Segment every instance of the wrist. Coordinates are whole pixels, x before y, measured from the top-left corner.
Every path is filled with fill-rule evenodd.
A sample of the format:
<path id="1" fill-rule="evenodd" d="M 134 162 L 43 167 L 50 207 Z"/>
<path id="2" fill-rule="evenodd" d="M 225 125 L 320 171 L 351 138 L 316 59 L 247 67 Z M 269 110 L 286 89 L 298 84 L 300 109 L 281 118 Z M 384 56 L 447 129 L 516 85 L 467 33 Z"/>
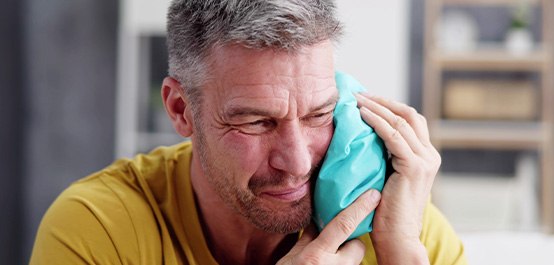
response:
<path id="1" fill-rule="evenodd" d="M 387 238 L 371 236 L 372 242 L 376 254 L 377 260 L 379 265 L 394 264 L 429 264 L 426 248 L 425 247 L 418 238 L 408 237 L 404 237 L 400 238 L 392 236 Z"/>

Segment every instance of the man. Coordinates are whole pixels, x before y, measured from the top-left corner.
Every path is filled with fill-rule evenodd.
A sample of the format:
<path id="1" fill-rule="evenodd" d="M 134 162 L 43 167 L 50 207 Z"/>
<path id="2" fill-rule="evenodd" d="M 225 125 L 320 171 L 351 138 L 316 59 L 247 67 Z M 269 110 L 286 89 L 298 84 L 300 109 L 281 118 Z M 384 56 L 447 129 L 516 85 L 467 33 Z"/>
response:
<path id="1" fill-rule="evenodd" d="M 197 0 L 177 0 L 172 2 L 168 16 L 169 76 L 163 81 L 162 96 L 169 117 L 179 135 L 192 138 L 192 142 L 158 149 L 147 155 L 140 155 L 132 160 L 119 160 L 107 168 L 74 184 L 59 197 L 46 214 L 39 230 L 31 261 L 32 264 L 294 264 L 406 264 L 464 264 L 463 247 L 444 219 L 428 201 L 430 190 L 440 163 L 440 157 L 430 142 L 425 119 L 412 108 L 400 103 L 362 94 L 357 95 L 361 115 L 383 140 L 392 157 L 393 172 L 381 194 L 374 190 L 367 191 L 318 233 L 310 222 L 312 213 L 312 185 L 333 134 L 332 116 L 338 95 L 334 78 L 333 47 L 341 32 L 332 1 L 283 0 L 279 1 Z M 350 241 L 345 240 L 372 210 L 376 210 L 372 233 Z"/>

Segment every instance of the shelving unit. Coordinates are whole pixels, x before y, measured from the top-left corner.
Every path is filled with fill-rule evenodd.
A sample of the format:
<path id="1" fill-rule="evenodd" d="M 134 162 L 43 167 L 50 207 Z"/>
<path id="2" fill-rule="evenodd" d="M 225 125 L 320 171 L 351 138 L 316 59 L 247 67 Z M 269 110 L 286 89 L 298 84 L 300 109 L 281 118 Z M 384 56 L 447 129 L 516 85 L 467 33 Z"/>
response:
<path id="1" fill-rule="evenodd" d="M 429 58 L 435 64 L 439 67 L 445 70 L 470 70 L 493 71 L 508 71 L 512 70 L 527 71 L 540 71 L 544 70 L 545 58 L 550 54 L 540 48 L 522 56 L 516 55 L 508 53 L 500 48 L 489 49 L 483 48 L 470 52 L 452 52 L 430 51 Z"/>
<path id="2" fill-rule="evenodd" d="M 440 21 L 445 7 L 480 6 L 503 6 L 508 7 L 517 4 L 520 0 L 426 0 L 425 19 L 425 61 L 423 95 L 423 113 L 429 121 L 432 141 L 439 150 L 448 148 L 453 149 L 523 150 L 536 150 L 539 154 L 541 198 L 540 204 L 542 224 L 547 232 L 554 233 L 554 146 L 553 142 L 554 100 L 554 67 L 552 18 L 554 13 L 553 0 L 535 0 L 526 2 L 541 9 L 542 42 L 534 50 L 524 54 L 513 54 L 498 45 L 479 45 L 473 50 L 458 52 L 447 52 L 440 49 L 436 43 L 435 28 Z M 508 72 L 512 71 L 536 73 L 540 76 L 537 101 L 540 106 L 537 120 L 510 121 L 494 120 L 453 120 L 445 118 L 442 111 L 444 90 L 443 73 L 450 72 Z"/>
<path id="3" fill-rule="evenodd" d="M 540 148 L 543 141 L 541 133 L 544 129 L 540 128 L 541 124 L 534 122 L 510 122 L 458 121 L 442 120 L 435 123 L 431 129 L 433 133 L 433 139 L 440 139 L 442 148 L 480 148 L 503 149 L 519 149 L 523 150 L 527 149 L 536 150 Z"/>

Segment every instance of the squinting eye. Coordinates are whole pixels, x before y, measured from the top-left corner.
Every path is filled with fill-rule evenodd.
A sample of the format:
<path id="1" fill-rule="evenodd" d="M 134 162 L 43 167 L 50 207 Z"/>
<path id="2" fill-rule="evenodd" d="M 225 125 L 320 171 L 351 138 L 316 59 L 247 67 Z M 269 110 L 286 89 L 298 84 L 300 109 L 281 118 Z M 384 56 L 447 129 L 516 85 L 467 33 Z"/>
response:
<path id="1" fill-rule="evenodd" d="M 325 116 L 329 114 L 330 113 L 322 113 L 312 116 L 314 118 L 320 118 Z"/>
<path id="2" fill-rule="evenodd" d="M 247 125 L 252 126 L 271 126 L 273 123 L 271 121 L 265 120 L 259 120 L 254 122 L 248 123 L 247 124 Z"/>
<path id="3" fill-rule="evenodd" d="M 310 116 L 304 118 L 303 120 L 309 124 L 311 126 L 321 126 L 326 125 L 329 120 L 331 120 L 333 111 L 329 111 L 331 112 L 320 113 Z"/>
<path id="4" fill-rule="evenodd" d="M 275 125 L 274 121 L 268 120 L 259 120 L 252 122 L 243 124 L 236 126 L 238 130 L 246 134 L 261 134 L 266 132 L 273 128 Z"/>

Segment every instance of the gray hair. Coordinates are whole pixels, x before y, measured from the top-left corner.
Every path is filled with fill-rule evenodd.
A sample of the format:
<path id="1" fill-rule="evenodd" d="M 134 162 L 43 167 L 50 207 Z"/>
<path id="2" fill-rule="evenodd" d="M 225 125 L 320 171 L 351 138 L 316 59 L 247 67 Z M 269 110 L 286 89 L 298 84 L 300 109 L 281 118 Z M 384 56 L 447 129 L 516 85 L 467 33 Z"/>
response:
<path id="1" fill-rule="evenodd" d="M 208 76 L 208 60 L 211 50 L 216 46 L 222 46 L 228 44 L 238 44 L 247 48 L 258 49 L 270 49 L 294 52 L 303 47 L 313 45 L 325 40 L 338 41 L 342 28 L 340 23 L 335 16 L 335 5 L 333 0 L 173 0 L 169 8 L 167 20 L 167 41 L 169 57 L 169 75 L 176 79 L 182 84 L 186 94 L 192 99 L 192 104 L 199 103 L 200 97 L 199 89 Z"/>

